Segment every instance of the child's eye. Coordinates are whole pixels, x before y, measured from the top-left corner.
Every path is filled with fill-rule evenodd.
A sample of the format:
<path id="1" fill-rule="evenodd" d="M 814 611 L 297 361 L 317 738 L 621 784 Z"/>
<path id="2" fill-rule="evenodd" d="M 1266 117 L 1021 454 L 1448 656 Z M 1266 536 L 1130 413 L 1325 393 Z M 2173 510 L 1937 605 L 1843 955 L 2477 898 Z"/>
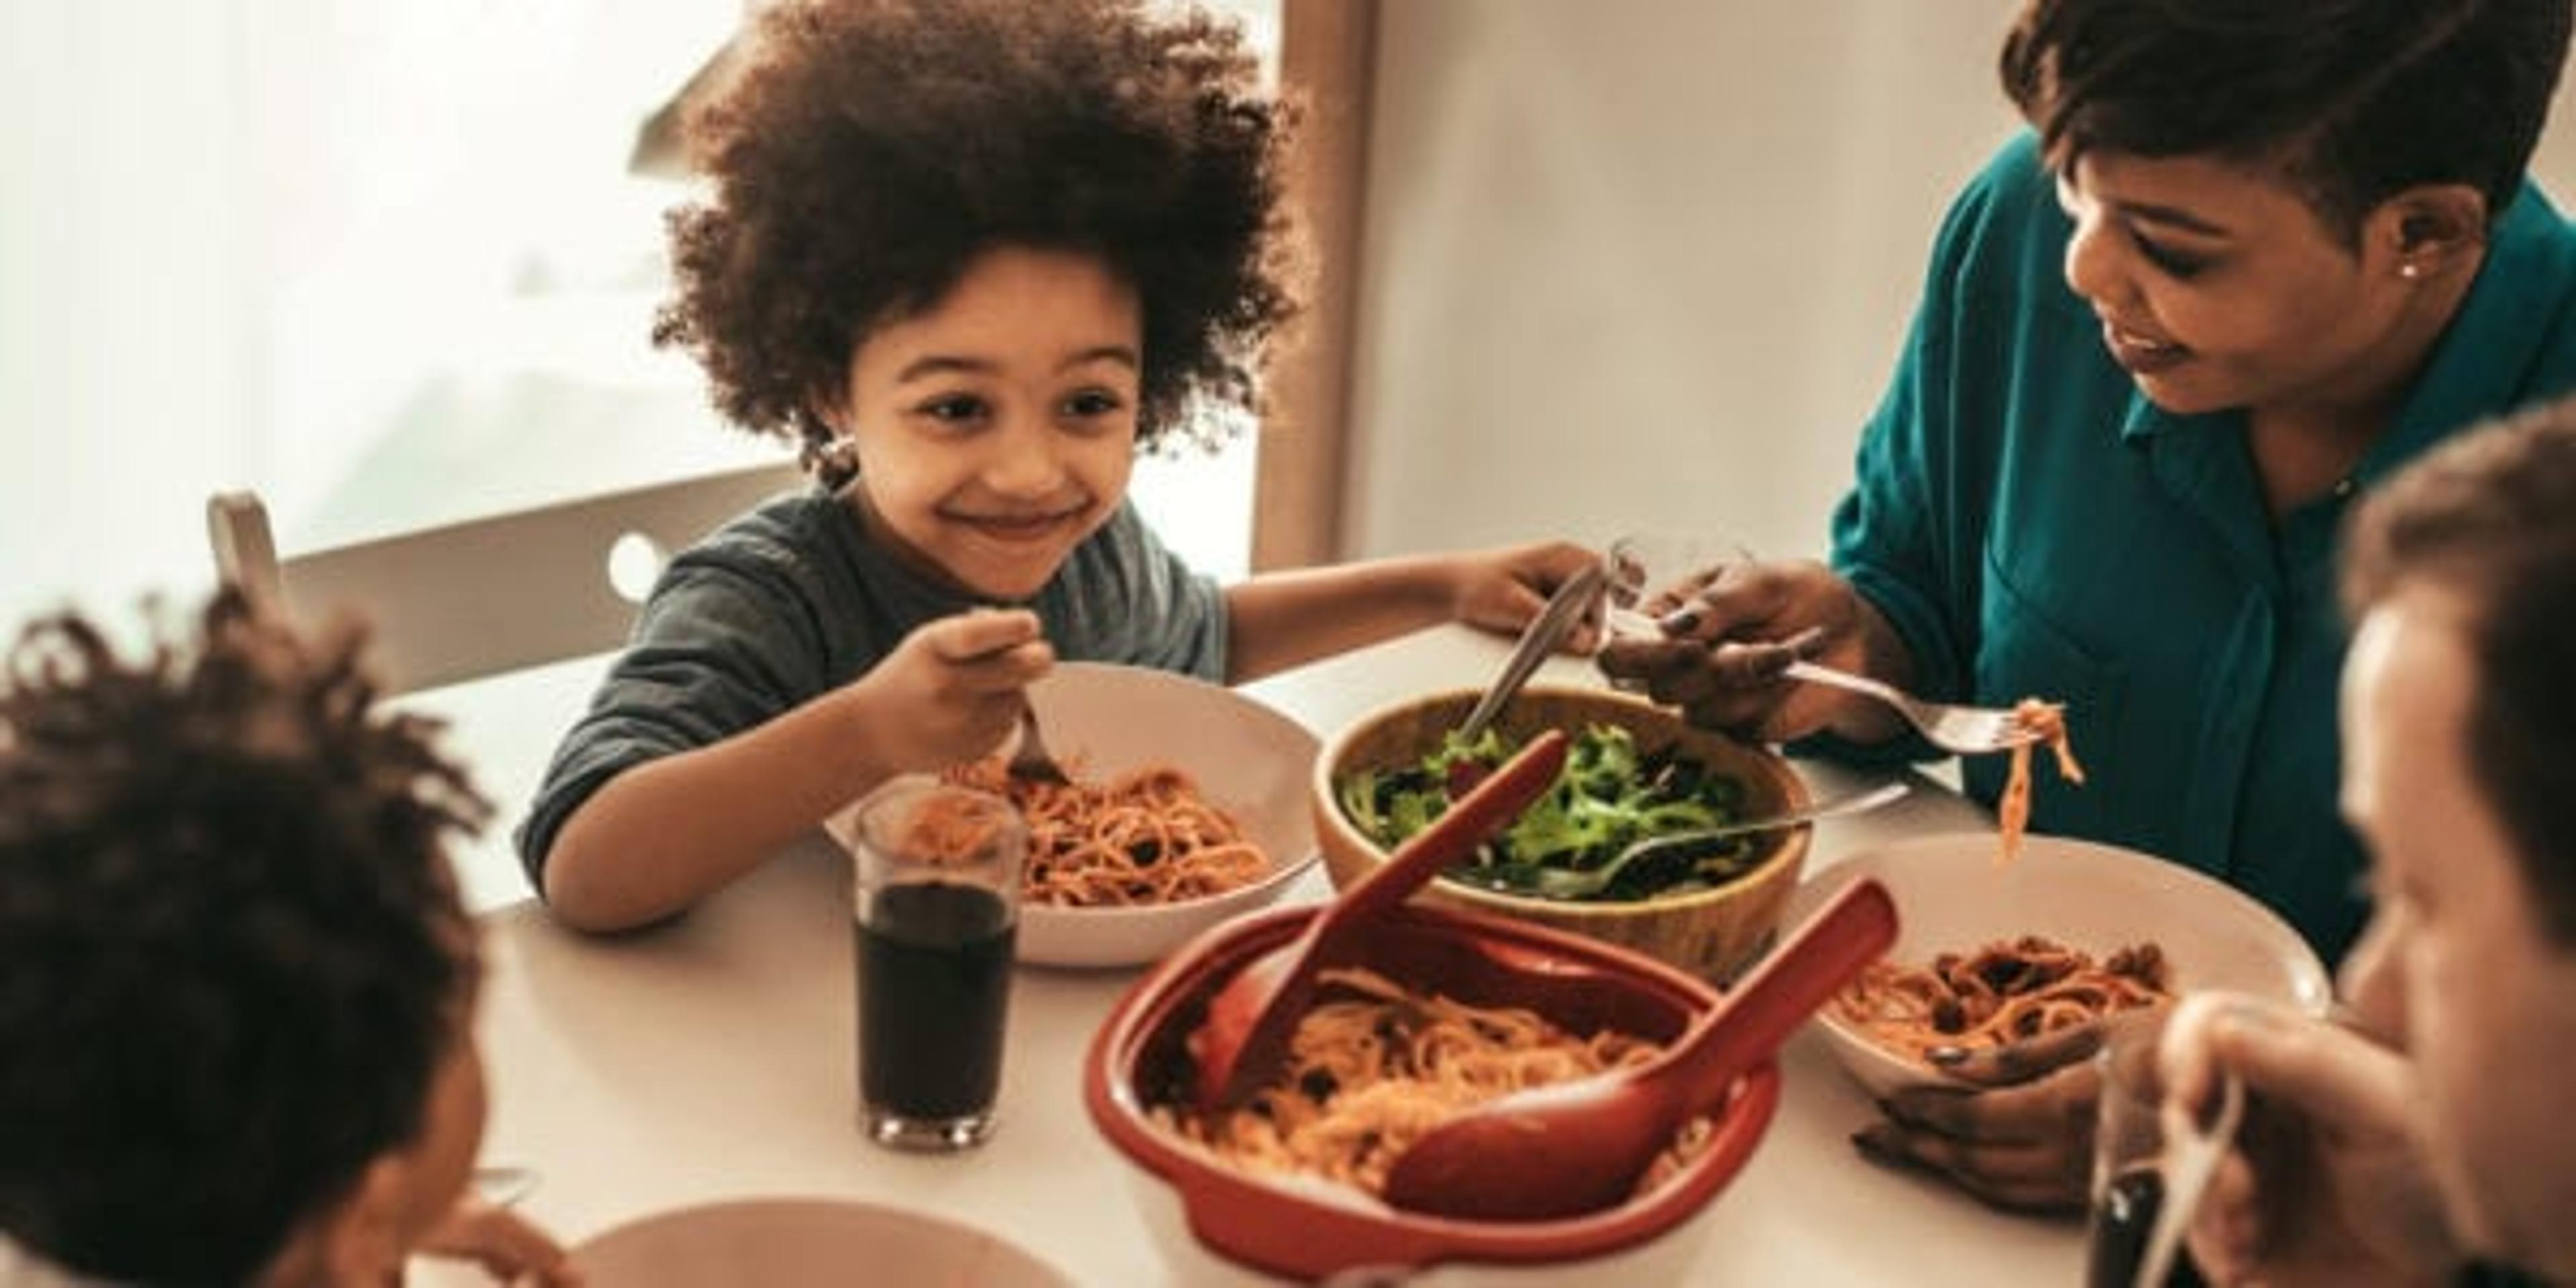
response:
<path id="1" fill-rule="evenodd" d="M 2166 274 L 2178 280 L 2188 280 L 2204 271 L 2210 263 L 2204 258 L 2180 252 L 2133 232 L 2131 239 L 2143 257 Z"/>
<path id="2" fill-rule="evenodd" d="M 1064 414 L 1074 417 L 1089 418 L 1111 415 L 1123 409 L 1126 401 L 1115 392 L 1107 389 L 1087 389 L 1076 393 L 1065 399 L 1062 405 Z"/>
<path id="3" fill-rule="evenodd" d="M 962 422 L 981 419 L 987 414 L 988 407 L 983 399 L 971 395 L 955 394 L 933 398 L 918 405 L 915 413 L 943 422 Z"/>

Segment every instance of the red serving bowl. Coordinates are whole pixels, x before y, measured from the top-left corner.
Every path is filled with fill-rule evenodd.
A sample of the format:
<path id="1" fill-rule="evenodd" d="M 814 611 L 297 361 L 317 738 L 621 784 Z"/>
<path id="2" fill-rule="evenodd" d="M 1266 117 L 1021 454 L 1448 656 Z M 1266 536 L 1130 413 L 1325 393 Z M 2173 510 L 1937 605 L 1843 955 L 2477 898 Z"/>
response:
<path id="1" fill-rule="evenodd" d="M 1663 1184 L 1616 1207 L 1571 1219 L 1525 1222 L 1468 1221 L 1407 1212 L 1315 1179 L 1291 1183 L 1228 1166 L 1151 1120 L 1153 1106 L 1185 1102 L 1191 1067 L 1184 1041 L 1201 1020 L 1208 997 L 1244 963 L 1291 940 L 1320 909 L 1307 905 L 1247 916 L 1214 928 L 1135 983 L 1098 1031 L 1085 1060 L 1085 1100 L 1095 1126 L 1141 1171 L 1176 1192 L 1189 1230 L 1204 1245 L 1256 1269 L 1310 1279 L 1363 1267 L 1428 1267 L 1441 1262 L 1546 1263 L 1588 1258 L 1656 1240 L 1704 1208 L 1750 1156 L 1767 1126 L 1780 1094 L 1777 1067 L 1767 1062 L 1737 1082 L 1704 1148 Z M 1525 1006 L 1578 1033 L 1607 1027 L 1668 1043 L 1719 998 L 1711 984 L 1633 952 L 1534 924 L 1407 905 L 1372 927 L 1353 960 L 1402 985 L 1479 1006 Z"/>

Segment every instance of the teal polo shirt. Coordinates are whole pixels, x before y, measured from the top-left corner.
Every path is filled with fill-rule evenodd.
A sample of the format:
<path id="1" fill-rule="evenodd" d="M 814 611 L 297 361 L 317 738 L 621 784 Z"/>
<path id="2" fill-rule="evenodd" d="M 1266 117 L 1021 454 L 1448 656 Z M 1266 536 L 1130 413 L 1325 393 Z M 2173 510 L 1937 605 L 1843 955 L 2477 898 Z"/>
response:
<path id="1" fill-rule="evenodd" d="M 2026 134 L 2007 146 L 1956 202 L 1939 233 L 1925 294 L 1890 389 L 1862 437 L 1855 485 L 1834 514 L 1832 563 L 1883 613 L 1913 653 L 1927 695 L 1999 705 L 2034 696 L 2065 702 L 2073 746 L 2091 775 L 2080 788 L 2035 765 L 2034 830 L 2129 845 L 2217 876 L 2273 907 L 2333 962 L 2351 943 L 2368 911 L 2358 887 L 2364 858 L 2337 811 L 2337 679 L 2346 640 L 2332 579 L 2339 523 L 2352 500 L 2446 435 L 2576 386 L 2576 232 L 2528 185 L 2497 223 L 2482 271 L 2389 432 L 2335 493 L 2273 520 L 2262 498 L 2239 412 L 2180 417 L 2156 408 L 2106 352 L 2095 316 L 2061 276 L 2070 229 L 2034 140 Z M 1991 806 L 2002 786 L 2005 758 L 1983 756 L 1962 767 L 1971 796 Z"/>

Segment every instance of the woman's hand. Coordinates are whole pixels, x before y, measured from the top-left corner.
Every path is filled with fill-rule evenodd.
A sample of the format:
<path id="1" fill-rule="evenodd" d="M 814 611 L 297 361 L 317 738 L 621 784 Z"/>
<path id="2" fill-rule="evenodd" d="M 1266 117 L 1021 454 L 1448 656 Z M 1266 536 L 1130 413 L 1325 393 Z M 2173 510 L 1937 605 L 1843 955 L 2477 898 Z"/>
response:
<path id="1" fill-rule="evenodd" d="M 1783 741 L 1829 729 L 1860 741 L 1880 741 L 1898 732 L 1895 716 L 1866 699 L 1820 686 L 1791 683 L 1781 675 L 1793 660 L 1807 658 L 1905 686 L 1911 682 L 1911 662 L 1882 618 L 1848 582 L 1818 562 L 1736 562 L 1697 573 L 1673 587 L 1655 588 L 1641 607 L 1663 630 L 1662 639 L 1614 638 L 1599 653 L 1598 664 L 1614 681 L 1681 710 L 1691 723 L 1762 741 Z"/>
<path id="2" fill-rule="evenodd" d="M 1990 1204 L 2012 1210 L 2079 1212 L 2087 1201 L 2101 1079 L 2091 1057 L 2103 1042 L 2104 1026 L 2086 1023 L 1947 1063 L 1944 1070 L 1978 1088 L 1939 1086 L 1907 1087 L 1881 1104 L 1887 1118 L 1855 1135 L 1852 1142 L 1872 1161 L 1921 1168 L 1948 1179 Z"/>
<path id="3" fill-rule="evenodd" d="M 2354 1031 L 2252 998 L 2201 993 L 2181 1003 L 2158 1048 L 2170 1114 L 2191 1112 L 2215 1098 L 2221 1072 L 2234 1073 L 2248 1091 L 2248 1112 L 2234 1148 L 2212 1179 L 2189 1233 L 2189 1247 L 2204 1275 L 2214 1284 L 2262 1283 L 2275 1285 L 2442 1281 L 2466 1259 L 2447 1223 L 2415 1126 L 2411 1076 L 2403 1056 Z"/>
<path id="4" fill-rule="evenodd" d="M 567 1258 L 563 1249 L 542 1229 L 510 1210 L 467 1196 L 446 1217 L 423 1236 L 418 1250 L 422 1255 L 471 1261 L 500 1283 L 517 1288 L 577 1288 L 584 1279 Z"/>
<path id="5" fill-rule="evenodd" d="M 1547 542 L 1455 555 L 1451 615 L 1460 622 L 1496 633 L 1517 634 L 1539 615 L 1552 593 L 1599 557 L 1592 551 L 1568 542 Z M 1601 636 L 1597 619 L 1570 631 L 1559 650 L 1577 653 L 1588 651 Z"/>
<path id="6" fill-rule="evenodd" d="M 1035 614 L 1023 609 L 980 609 L 924 624 L 904 639 L 880 664 L 850 686 L 853 698 L 863 701 L 870 757 L 884 773 L 923 771 L 976 760 L 992 752 L 1013 731 L 1025 700 L 1024 689 L 1051 670 L 1055 657 Z"/>

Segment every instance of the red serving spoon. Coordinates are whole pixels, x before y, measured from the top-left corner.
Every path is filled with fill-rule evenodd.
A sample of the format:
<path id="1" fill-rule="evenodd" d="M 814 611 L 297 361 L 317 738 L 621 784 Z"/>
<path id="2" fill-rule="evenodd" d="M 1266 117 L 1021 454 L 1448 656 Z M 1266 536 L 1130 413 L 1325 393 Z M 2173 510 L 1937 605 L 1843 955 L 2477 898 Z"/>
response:
<path id="1" fill-rule="evenodd" d="M 1396 1207 L 1444 1216 L 1488 1220 L 1548 1220 L 1609 1208 L 1633 1194 L 1638 1178 L 1690 1117 L 1715 1105 L 1743 1073 L 1768 1054 L 1896 939 L 1898 923 L 1892 898 L 1876 879 L 1864 877 L 1843 887 L 1655 1060 L 1586 1079 L 1513 1093 L 1468 1110 L 1422 1136 L 1393 1162 L 1383 1194 Z"/>
<path id="2" fill-rule="evenodd" d="M 1198 1107 L 1211 1112 L 1242 1101 L 1278 1065 L 1312 992 L 1317 972 L 1343 958 L 1365 924 L 1404 901 L 1442 869 L 1466 857 L 1480 841 L 1518 815 L 1557 779 L 1566 758 L 1568 739 L 1562 731 L 1546 731 L 1471 790 L 1311 920 L 1297 938 L 1247 964 L 1210 999 L 1205 1019 L 1186 1041 L 1197 1070 L 1196 1089 Z"/>

